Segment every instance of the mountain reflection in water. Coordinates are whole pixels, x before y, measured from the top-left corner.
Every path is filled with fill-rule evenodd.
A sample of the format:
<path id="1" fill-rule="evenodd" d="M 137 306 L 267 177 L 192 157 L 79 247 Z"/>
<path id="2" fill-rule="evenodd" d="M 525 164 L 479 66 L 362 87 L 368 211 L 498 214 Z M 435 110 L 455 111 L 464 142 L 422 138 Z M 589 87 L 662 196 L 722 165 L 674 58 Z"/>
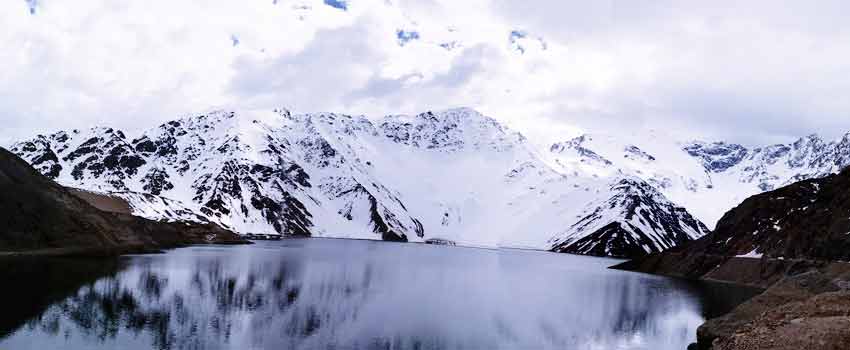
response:
<path id="1" fill-rule="evenodd" d="M 695 337 L 695 329 L 703 320 L 703 300 L 694 288 L 670 279 L 605 269 L 613 260 L 536 252 L 506 250 L 502 251 L 374 242 L 312 239 L 268 242 L 242 247 L 194 247 L 175 250 L 166 254 L 125 257 L 116 262 L 62 261 L 34 272 L 28 280 L 0 275 L 20 292 L 4 292 L 3 307 L 18 304 L 20 312 L 4 312 L 0 337 L 0 348 L 19 349 L 74 348 L 87 349 L 424 349 L 563 348 L 684 349 Z"/>

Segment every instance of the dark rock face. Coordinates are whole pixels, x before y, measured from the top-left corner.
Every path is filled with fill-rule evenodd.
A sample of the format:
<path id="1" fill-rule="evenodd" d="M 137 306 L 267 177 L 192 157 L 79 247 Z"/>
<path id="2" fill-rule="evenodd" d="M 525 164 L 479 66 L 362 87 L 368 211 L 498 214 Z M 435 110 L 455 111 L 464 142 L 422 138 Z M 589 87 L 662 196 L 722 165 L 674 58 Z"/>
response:
<path id="1" fill-rule="evenodd" d="M 24 161 L 3 149 L 0 150 L 0 212 L 4 213 L 0 234 L 0 249 L 10 251 L 71 246 L 106 246 L 120 244 L 121 234 L 111 226 L 110 218 L 104 215 L 69 193 L 60 186 L 41 176 Z"/>
<path id="2" fill-rule="evenodd" d="M 161 223 L 123 214 L 105 212 L 97 209 L 82 199 L 75 196 L 66 189 L 43 176 L 21 159 L 0 147 L 0 214 L 0 251 L 15 252 L 50 249 L 81 252 L 85 250 L 96 250 L 105 254 L 125 252 L 129 249 L 154 249 L 190 243 L 203 243 L 211 240 L 234 241 L 240 240 L 233 233 L 214 226 L 193 225 Z"/>
<path id="3" fill-rule="evenodd" d="M 709 143 L 711 144 L 701 143 L 696 143 L 685 147 L 684 150 L 692 156 L 701 159 L 706 169 L 712 172 L 722 172 L 738 164 L 748 155 L 749 151 L 743 146 L 735 144 L 728 144 L 724 142 Z"/>
<path id="4" fill-rule="evenodd" d="M 169 180 L 170 177 L 168 173 L 162 169 L 154 168 L 148 172 L 142 180 L 144 190 L 148 193 L 155 195 L 159 195 L 174 188 L 174 185 Z"/>
<path id="5" fill-rule="evenodd" d="M 752 253 L 771 258 L 825 260 L 850 260 L 850 193 L 850 169 L 841 173 L 823 178 L 803 181 L 776 190 L 751 197 L 729 212 L 721 219 L 713 233 L 691 244 L 675 249 L 689 254 L 698 253 L 723 256 L 732 256 Z"/>
<path id="6" fill-rule="evenodd" d="M 58 138 L 55 134 L 48 137 L 40 136 L 30 141 L 24 142 L 18 145 L 19 149 L 12 151 L 34 154 L 34 156 L 29 163 L 40 172 L 49 178 L 54 179 L 58 177 L 63 169 L 60 163 L 57 155 L 50 146 L 50 138 Z M 60 132 L 61 138 L 67 140 L 67 136 Z"/>

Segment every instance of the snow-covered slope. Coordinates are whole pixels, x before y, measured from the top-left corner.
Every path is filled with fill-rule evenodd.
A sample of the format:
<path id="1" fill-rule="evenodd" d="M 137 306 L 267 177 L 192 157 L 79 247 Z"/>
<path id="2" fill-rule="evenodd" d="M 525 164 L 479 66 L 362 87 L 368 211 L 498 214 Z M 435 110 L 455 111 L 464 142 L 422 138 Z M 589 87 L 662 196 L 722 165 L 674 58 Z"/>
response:
<path id="1" fill-rule="evenodd" d="M 181 202 L 148 193 L 130 192 L 114 192 L 109 194 L 111 195 L 120 198 L 127 202 L 132 214 L 154 220 L 170 222 L 183 222 L 185 221 L 207 223 L 215 223 L 227 228 L 229 228 L 218 220 L 206 216 Z"/>
<path id="2" fill-rule="evenodd" d="M 19 142 L 12 149 L 42 172 L 66 185 L 99 191 L 148 193 L 173 199 L 240 232 L 421 241 L 427 238 L 443 238 L 463 244 L 487 246 L 519 246 L 544 250 L 597 235 L 611 223 L 623 223 L 617 239 L 608 237 L 605 244 L 618 250 L 575 250 L 585 253 L 653 252 L 705 233 L 702 225 L 653 189 L 650 181 L 617 171 L 599 177 L 594 171 L 607 171 L 603 165 L 578 170 L 557 162 L 567 158 L 540 154 L 525 138 L 494 120 L 467 108 L 407 116 L 388 116 L 377 120 L 338 114 L 293 114 L 285 110 L 267 111 L 218 111 L 172 121 L 134 137 L 109 128 L 62 132 Z M 590 224 L 583 224 L 593 212 L 605 212 Z M 633 213 L 625 218 L 617 213 Z"/>
<path id="3" fill-rule="evenodd" d="M 695 142 L 684 145 L 685 151 L 700 161 L 718 192 L 724 193 L 726 197 L 735 198 L 725 206 L 727 210 L 752 195 L 782 187 L 803 180 L 822 177 L 839 172 L 850 165 L 850 132 L 838 140 L 826 141 L 816 135 L 810 135 L 799 139 L 792 143 L 750 148 L 740 145 L 721 142 L 710 143 Z"/>
<path id="4" fill-rule="evenodd" d="M 190 222 L 206 224 L 213 223 L 224 228 L 229 228 L 218 220 L 208 217 L 197 210 L 178 201 L 152 194 L 126 191 L 122 192 L 100 192 L 69 187 L 68 190 L 73 194 L 99 209 L 104 211 L 135 215 L 156 221 L 169 222 Z"/>
<path id="5" fill-rule="evenodd" d="M 637 256 L 646 251 L 660 251 L 700 237 L 706 234 L 708 230 L 703 223 L 695 219 L 683 208 L 675 206 L 653 187 L 647 183 L 637 179 L 623 179 L 612 186 L 609 192 L 615 194 L 599 203 L 591 202 L 586 208 L 586 215 L 562 234 L 552 239 L 553 249 L 559 252 L 563 252 L 607 256 Z"/>

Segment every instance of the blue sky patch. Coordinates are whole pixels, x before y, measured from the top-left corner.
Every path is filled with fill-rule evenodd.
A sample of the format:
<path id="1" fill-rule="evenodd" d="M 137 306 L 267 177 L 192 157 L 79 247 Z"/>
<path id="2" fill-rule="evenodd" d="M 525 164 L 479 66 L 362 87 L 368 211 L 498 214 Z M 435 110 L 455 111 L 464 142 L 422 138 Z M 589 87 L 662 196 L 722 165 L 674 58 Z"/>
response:
<path id="1" fill-rule="evenodd" d="M 420 38 L 420 34 L 416 31 L 407 31 L 399 29 L 398 31 L 397 29 L 397 37 L 399 45 L 402 46 L 406 45 L 409 42 L 415 40 L 419 40 Z"/>
<path id="2" fill-rule="evenodd" d="M 510 34 L 509 41 L 510 39 L 510 44 L 514 46 L 514 49 L 520 52 L 520 54 L 524 54 L 526 50 L 525 47 L 518 43 L 519 40 L 527 37 L 528 36 L 527 32 L 519 30 L 513 30 Z"/>
<path id="3" fill-rule="evenodd" d="M 517 30 L 513 30 L 510 34 L 510 38 L 511 42 L 514 42 L 519 39 L 523 39 L 523 38 L 527 37 L 527 33 L 524 31 Z"/>
<path id="4" fill-rule="evenodd" d="M 324 4 L 345 11 L 347 10 L 347 2 L 344 0 L 324 0 Z"/>

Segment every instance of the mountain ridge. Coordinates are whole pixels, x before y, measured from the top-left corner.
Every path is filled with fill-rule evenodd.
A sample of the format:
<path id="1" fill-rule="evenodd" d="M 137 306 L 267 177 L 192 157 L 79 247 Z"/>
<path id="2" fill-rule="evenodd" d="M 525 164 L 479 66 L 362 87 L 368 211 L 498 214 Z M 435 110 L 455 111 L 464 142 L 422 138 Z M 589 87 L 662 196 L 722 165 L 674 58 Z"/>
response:
<path id="1" fill-rule="evenodd" d="M 723 213 L 748 197 L 799 180 L 827 176 L 850 163 L 850 136 L 828 142 L 813 134 L 789 143 L 754 148 L 726 142 L 678 141 L 656 131 L 624 135 L 586 133 L 542 149 L 498 121 L 467 107 L 409 115 L 390 115 L 378 118 L 331 113 L 295 114 L 288 110 L 215 110 L 174 120 L 129 137 L 121 130 L 106 127 L 58 132 L 15 143 L 12 149 L 47 176 L 67 185 L 100 192 L 137 193 L 163 197 L 182 204 L 195 214 L 244 233 L 277 233 L 288 235 L 423 241 L 427 238 L 439 238 L 475 246 L 507 246 L 601 255 L 640 254 L 663 250 L 707 233 Z M 643 216 L 617 197 L 616 184 L 628 178 L 632 188 L 653 188 L 642 193 L 654 214 Z M 616 208 L 600 220 L 591 214 L 613 204 Z M 578 229 L 582 220 L 594 222 L 592 231 Z M 585 250 L 567 246 L 584 238 Z M 598 247 L 620 247 L 615 254 Z M 149 217 L 161 218 L 153 208 Z M 667 237 L 647 241 L 648 236 Z M 641 218 L 631 225 L 628 218 Z"/>
<path id="2" fill-rule="evenodd" d="M 750 147 L 728 142 L 681 141 L 659 131 L 649 130 L 644 133 L 608 134 L 591 133 L 582 135 L 553 145 L 548 162 L 563 172 L 590 176 L 611 177 L 621 173 L 640 178 L 654 186 L 673 202 L 684 207 L 712 228 L 725 212 L 751 196 L 778 188 L 801 180 L 824 177 L 833 174 L 850 165 L 850 134 L 834 140 L 826 140 L 816 135 L 808 135 L 788 143 L 756 147 Z"/>
<path id="3" fill-rule="evenodd" d="M 278 233 L 286 235 L 422 241 L 433 236 L 473 246 L 518 246 L 552 250 L 553 238 L 579 239 L 592 232 L 566 230 L 596 205 L 610 205 L 611 186 L 627 174 L 610 177 L 574 176 L 549 166 L 521 134 L 472 109 L 460 108 L 409 116 L 391 115 L 378 119 L 330 113 L 294 114 L 284 108 L 271 111 L 216 111 L 175 120 L 130 137 L 120 130 L 105 127 L 42 135 L 15 144 L 12 149 L 37 167 L 42 173 L 66 185 L 101 192 L 136 192 L 165 197 L 185 204 L 203 216 L 244 233 Z M 686 224 L 677 221 L 676 238 L 628 250 L 630 254 L 642 254 L 665 249 L 681 240 Z M 645 200 L 665 202 L 651 208 L 677 208 L 663 196 L 650 196 Z M 647 225 L 657 237 L 670 234 L 663 225 Z M 692 238 L 708 232 L 699 224 L 685 236 Z M 626 226 L 625 236 L 636 234 L 633 226 Z M 635 177 L 630 184 L 635 186 L 644 181 Z M 647 215 L 653 219 L 669 214 Z M 630 245 L 624 235 L 622 245 Z M 698 221 L 682 210 L 691 221 Z"/>

